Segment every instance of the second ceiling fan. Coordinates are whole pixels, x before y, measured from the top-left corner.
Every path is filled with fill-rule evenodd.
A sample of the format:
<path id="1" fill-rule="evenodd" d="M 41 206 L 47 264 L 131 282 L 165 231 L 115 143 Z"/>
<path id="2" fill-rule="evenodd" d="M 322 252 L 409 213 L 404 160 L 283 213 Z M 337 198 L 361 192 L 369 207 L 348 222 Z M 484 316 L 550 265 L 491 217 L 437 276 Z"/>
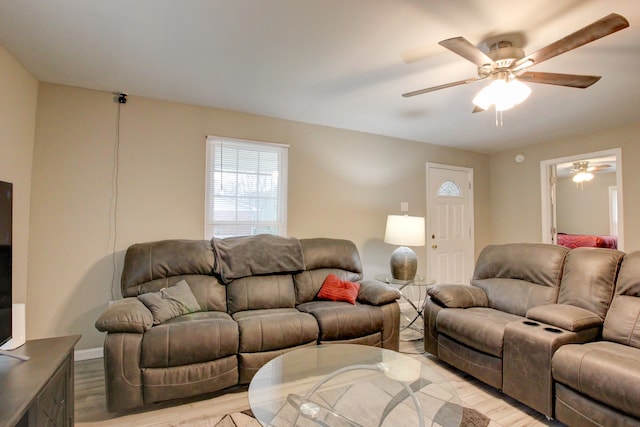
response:
<path id="1" fill-rule="evenodd" d="M 628 20 L 617 13 L 612 13 L 587 26 L 528 55 L 518 46 L 514 46 L 512 41 L 496 38 L 491 42 L 487 54 L 461 36 L 444 40 L 439 44 L 477 65 L 477 77 L 457 81 L 405 93 L 401 96 L 409 97 L 487 79 L 493 80 L 492 84 L 484 88 L 473 100 L 475 107 L 474 112 L 483 111 L 494 105 L 497 112 L 505 110 L 522 101 L 528 96 L 530 89 L 519 82 L 539 83 L 579 88 L 587 88 L 599 80 L 600 76 L 566 74 L 525 71 L 530 67 L 630 26 Z M 500 96 L 507 93 L 507 97 Z"/>

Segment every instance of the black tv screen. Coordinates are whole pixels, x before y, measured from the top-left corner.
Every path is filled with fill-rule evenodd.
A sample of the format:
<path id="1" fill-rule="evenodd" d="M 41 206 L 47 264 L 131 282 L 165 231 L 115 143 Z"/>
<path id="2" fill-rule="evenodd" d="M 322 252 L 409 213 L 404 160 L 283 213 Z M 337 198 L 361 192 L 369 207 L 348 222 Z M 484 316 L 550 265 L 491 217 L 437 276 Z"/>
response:
<path id="1" fill-rule="evenodd" d="M 0 181 L 0 346 L 10 339 L 12 334 L 12 199 L 13 187 L 11 183 L 4 182 Z"/>

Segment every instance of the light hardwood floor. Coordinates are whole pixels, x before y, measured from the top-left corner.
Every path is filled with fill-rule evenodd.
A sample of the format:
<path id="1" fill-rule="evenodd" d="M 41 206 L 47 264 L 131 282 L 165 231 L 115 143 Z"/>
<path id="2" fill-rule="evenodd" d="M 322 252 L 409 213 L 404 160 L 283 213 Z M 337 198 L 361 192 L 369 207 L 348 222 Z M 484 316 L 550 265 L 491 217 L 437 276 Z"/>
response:
<path id="1" fill-rule="evenodd" d="M 77 426 L 144 426 L 148 427 L 175 426 L 186 420 L 197 418 L 204 415 L 211 416 L 241 411 L 249 408 L 246 387 L 239 387 L 231 392 L 226 392 L 212 397 L 196 399 L 177 404 L 165 404 L 126 413 L 114 414 L 106 412 L 103 363 L 102 358 L 75 362 L 75 421 Z M 491 418 L 491 427 L 562 426 L 558 421 L 549 421 L 542 415 L 533 410 L 502 394 L 498 390 L 486 385 L 463 373 L 446 365 L 423 351 L 423 341 L 401 342 L 400 351 L 411 354 L 424 362 L 432 365 L 451 382 L 463 403 L 477 410 Z"/>

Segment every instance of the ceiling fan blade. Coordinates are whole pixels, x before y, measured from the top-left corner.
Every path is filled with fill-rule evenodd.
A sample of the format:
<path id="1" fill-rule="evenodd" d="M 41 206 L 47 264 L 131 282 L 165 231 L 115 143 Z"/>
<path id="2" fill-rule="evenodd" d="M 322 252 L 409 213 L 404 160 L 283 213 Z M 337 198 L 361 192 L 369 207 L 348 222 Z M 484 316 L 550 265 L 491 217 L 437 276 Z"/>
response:
<path id="1" fill-rule="evenodd" d="M 472 112 L 473 113 L 477 113 L 487 111 L 477 106 L 474 106 L 474 108 Z"/>
<path id="2" fill-rule="evenodd" d="M 522 58 L 515 62 L 513 69 L 519 70 L 542 62 L 566 52 L 611 34 L 628 27 L 629 23 L 627 19 L 617 13 L 612 13 L 573 33 L 551 44 L 544 47 L 529 55 Z"/>
<path id="3" fill-rule="evenodd" d="M 484 79 L 485 77 L 480 78 L 472 78 L 453 82 L 414 91 L 401 94 L 404 97 L 410 97 L 418 95 L 443 89 L 460 85 L 472 83 L 476 81 Z"/>
<path id="4" fill-rule="evenodd" d="M 602 77 L 598 76 L 580 75 L 564 74 L 541 72 L 525 72 L 517 76 L 518 79 L 524 82 L 538 83 L 580 88 L 586 88 L 597 82 Z"/>
<path id="5" fill-rule="evenodd" d="M 463 37 L 456 37 L 448 39 L 439 42 L 439 44 L 457 54 L 470 61 L 479 67 L 486 64 L 494 64 L 494 61 L 478 48 Z"/>

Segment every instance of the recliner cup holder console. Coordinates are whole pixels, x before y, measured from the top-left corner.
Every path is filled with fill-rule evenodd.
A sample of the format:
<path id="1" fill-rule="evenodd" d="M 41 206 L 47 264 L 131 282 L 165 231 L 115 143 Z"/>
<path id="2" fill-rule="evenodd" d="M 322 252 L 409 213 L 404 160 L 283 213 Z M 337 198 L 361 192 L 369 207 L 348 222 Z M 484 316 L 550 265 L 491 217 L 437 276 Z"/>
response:
<path id="1" fill-rule="evenodd" d="M 556 328 L 550 327 L 545 327 L 544 330 L 549 332 L 558 334 L 564 332 L 561 330 Z"/>
<path id="2" fill-rule="evenodd" d="M 540 324 L 536 322 L 532 321 L 530 321 L 526 320 L 528 321 L 523 321 L 523 324 L 530 326 L 540 326 Z"/>

